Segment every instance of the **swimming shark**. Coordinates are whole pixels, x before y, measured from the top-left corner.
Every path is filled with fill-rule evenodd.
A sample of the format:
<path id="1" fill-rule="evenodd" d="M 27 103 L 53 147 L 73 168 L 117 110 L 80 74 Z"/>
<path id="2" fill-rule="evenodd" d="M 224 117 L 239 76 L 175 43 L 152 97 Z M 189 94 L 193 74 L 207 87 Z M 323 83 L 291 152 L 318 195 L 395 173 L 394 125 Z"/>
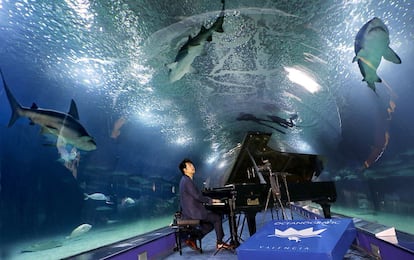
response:
<path id="1" fill-rule="evenodd" d="M 72 98 L 69 111 L 68 113 L 51 110 L 38 108 L 34 102 L 30 108 L 21 106 L 15 98 L 9 88 L 0 69 L 0 72 L 5 90 L 11 107 L 12 113 L 8 126 L 11 127 L 19 117 L 26 117 L 30 120 L 30 124 L 36 124 L 41 126 L 41 134 L 50 134 L 63 139 L 65 143 L 72 145 L 77 148 L 84 151 L 91 151 L 96 149 L 96 143 L 79 121 L 79 117 L 76 104 Z"/>
<path id="2" fill-rule="evenodd" d="M 380 64 L 382 56 L 383 58 L 396 64 L 400 64 L 401 60 L 397 54 L 389 47 L 390 42 L 388 29 L 381 19 L 375 17 L 367 22 L 359 31 L 356 36 L 354 44 L 354 48 L 356 56 L 353 58 L 353 62 L 357 61 L 360 71 L 363 76 L 363 81 L 366 81 L 368 85 L 374 92 L 376 91 L 375 82 L 383 82 L 377 75 L 376 71 Z"/>
<path id="3" fill-rule="evenodd" d="M 171 83 L 179 80 L 186 74 L 195 70 L 191 65 L 196 57 L 201 55 L 204 51 L 204 47 L 206 42 L 211 42 L 213 32 L 224 33 L 223 27 L 225 2 L 226 1 L 222 0 L 222 8 L 221 12 L 219 16 L 210 28 L 207 29 L 204 25 L 201 29 L 197 35 L 193 37 L 189 36 L 187 42 L 181 47 L 176 56 L 174 62 L 167 65 L 169 69 L 169 80 Z"/>

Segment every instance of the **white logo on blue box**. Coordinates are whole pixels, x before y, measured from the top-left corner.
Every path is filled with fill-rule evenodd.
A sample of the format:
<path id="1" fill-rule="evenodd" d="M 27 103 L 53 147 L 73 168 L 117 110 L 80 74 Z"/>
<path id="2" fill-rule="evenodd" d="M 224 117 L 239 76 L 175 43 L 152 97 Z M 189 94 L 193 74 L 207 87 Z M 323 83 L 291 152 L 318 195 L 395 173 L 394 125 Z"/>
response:
<path id="1" fill-rule="evenodd" d="M 237 248 L 237 255 L 239 260 L 263 259 L 272 260 L 276 259 L 293 260 L 313 259 L 318 260 L 343 260 L 346 252 L 355 238 L 356 232 L 352 219 L 328 219 L 302 220 L 274 220 L 265 225 L 257 232 Z"/>
<path id="2" fill-rule="evenodd" d="M 274 237 L 287 238 L 290 240 L 296 241 L 297 242 L 301 241 L 301 238 L 322 237 L 321 236 L 320 234 L 326 230 L 326 228 L 314 231 L 312 227 L 300 230 L 296 230 L 295 228 L 290 227 L 284 231 L 278 230 L 280 229 L 275 229 L 275 231 L 274 235 L 268 235 L 268 237 Z"/>

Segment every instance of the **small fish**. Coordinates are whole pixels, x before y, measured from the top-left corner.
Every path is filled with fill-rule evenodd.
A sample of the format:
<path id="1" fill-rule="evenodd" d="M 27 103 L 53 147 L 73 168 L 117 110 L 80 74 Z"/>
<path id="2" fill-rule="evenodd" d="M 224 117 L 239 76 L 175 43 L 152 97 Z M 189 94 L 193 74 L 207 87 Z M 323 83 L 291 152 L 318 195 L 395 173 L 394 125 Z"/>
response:
<path id="1" fill-rule="evenodd" d="M 211 27 L 207 29 L 206 27 L 202 26 L 201 29 L 197 35 L 193 37 L 189 36 L 187 41 L 179 50 L 173 63 L 168 64 L 167 66 L 169 69 L 169 79 L 171 83 L 179 80 L 186 74 L 195 71 L 191 65 L 196 57 L 201 55 L 204 51 L 204 47 L 206 42 L 211 42 L 213 32 L 224 33 L 223 27 L 225 2 L 226 1 L 222 0 L 222 9 L 220 15 L 216 20 Z"/>
<path id="2" fill-rule="evenodd" d="M 401 64 L 401 59 L 389 46 L 390 42 L 388 29 L 381 19 L 375 17 L 366 23 L 359 31 L 356 36 L 354 46 L 356 56 L 353 58 L 353 62 L 357 61 L 360 71 L 363 76 L 363 81 L 366 81 L 368 85 L 374 92 L 376 91 L 375 82 L 383 82 L 378 76 L 376 72 L 380 64 L 382 57 L 387 60 L 397 64 Z"/>
<path id="3" fill-rule="evenodd" d="M 7 127 L 11 127 L 19 117 L 26 117 L 30 119 L 31 124 L 36 124 L 40 126 L 43 134 L 51 134 L 57 137 L 64 139 L 65 143 L 71 144 L 81 150 L 88 151 L 96 150 L 96 143 L 79 121 L 79 117 L 76 104 L 73 99 L 71 101 L 70 108 L 68 113 L 45 109 L 38 108 L 38 106 L 34 103 L 30 108 L 21 106 L 13 95 L 5 81 L 2 71 L 0 69 L 0 72 L 5 90 L 12 110 L 12 115 Z"/>
<path id="4" fill-rule="evenodd" d="M 126 123 L 126 118 L 122 117 L 120 117 L 114 124 L 111 134 L 111 138 L 115 139 L 119 136 L 121 132 L 120 130 L 122 126 Z"/>
<path id="5" fill-rule="evenodd" d="M 135 200 L 129 197 L 126 197 L 122 199 L 121 204 L 121 205 L 125 207 L 129 206 L 133 206 L 135 204 Z"/>
<path id="6" fill-rule="evenodd" d="M 92 225 L 88 224 L 82 224 L 80 225 L 74 229 L 68 237 L 66 237 L 67 239 L 77 237 L 84 234 L 89 231 L 92 227 Z"/>
<path id="7" fill-rule="evenodd" d="M 102 193 L 96 193 L 90 194 L 84 193 L 84 200 L 92 199 L 93 200 L 97 200 L 108 201 L 106 202 L 110 201 L 110 198 L 104 194 Z"/>
<path id="8" fill-rule="evenodd" d="M 113 219 L 115 220 L 111 219 L 107 219 L 109 220 L 106 220 L 106 224 L 113 224 L 121 222 L 119 221 L 121 220 L 117 220 Z"/>

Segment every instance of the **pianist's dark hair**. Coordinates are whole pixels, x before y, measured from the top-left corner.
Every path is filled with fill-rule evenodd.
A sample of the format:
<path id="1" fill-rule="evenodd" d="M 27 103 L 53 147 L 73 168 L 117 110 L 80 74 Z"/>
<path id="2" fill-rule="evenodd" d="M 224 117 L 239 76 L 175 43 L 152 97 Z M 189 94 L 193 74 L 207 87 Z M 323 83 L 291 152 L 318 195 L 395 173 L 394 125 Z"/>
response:
<path id="1" fill-rule="evenodd" d="M 186 163 L 190 163 L 193 164 L 193 163 L 190 159 L 186 158 L 184 159 L 183 160 L 179 165 L 179 168 L 182 174 L 184 175 L 184 168 L 186 168 Z"/>

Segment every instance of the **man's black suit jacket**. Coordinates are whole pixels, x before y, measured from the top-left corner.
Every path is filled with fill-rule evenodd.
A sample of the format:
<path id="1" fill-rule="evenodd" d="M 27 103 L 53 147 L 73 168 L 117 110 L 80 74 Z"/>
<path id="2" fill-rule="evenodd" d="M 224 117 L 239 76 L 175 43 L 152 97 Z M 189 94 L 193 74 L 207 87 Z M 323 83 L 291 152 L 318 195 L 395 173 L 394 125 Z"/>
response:
<path id="1" fill-rule="evenodd" d="M 204 205 L 206 203 L 211 204 L 211 198 L 204 196 L 198 188 L 190 177 L 184 174 L 181 179 L 179 187 L 180 199 L 180 204 L 182 216 L 185 219 L 198 219 L 202 220 L 207 218 L 208 211 Z"/>

